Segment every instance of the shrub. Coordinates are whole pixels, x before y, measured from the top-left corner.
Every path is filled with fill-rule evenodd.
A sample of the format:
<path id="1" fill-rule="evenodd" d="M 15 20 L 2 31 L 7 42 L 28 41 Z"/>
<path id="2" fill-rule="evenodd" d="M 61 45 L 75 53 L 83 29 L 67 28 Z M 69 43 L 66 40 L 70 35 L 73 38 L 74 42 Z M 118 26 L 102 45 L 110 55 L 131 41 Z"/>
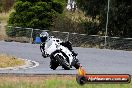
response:
<path id="1" fill-rule="evenodd" d="M 49 29 L 53 24 L 53 19 L 57 17 L 57 16 L 63 12 L 63 4 L 55 1 L 53 0 L 16 0 L 14 7 L 14 9 L 15 11 L 11 13 L 9 18 L 8 25 L 15 26 L 19 26 L 25 28 L 25 27 L 36 28 L 42 29 L 43 28 Z M 17 32 L 17 34 L 15 33 L 17 37 L 18 36 L 21 36 L 19 35 L 23 36 L 24 31 L 22 32 Z M 17 31 L 15 31 L 12 30 L 12 32 L 10 32 L 11 30 L 11 29 L 9 30 L 6 31 L 10 31 L 6 34 L 9 35 L 13 35 L 15 34 L 10 34 L 8 33 L 12 33 Z"/>
<path id="2" fill-rule="evenodd" d="M 132 29 L 131 31 L 132 27 L 130 25 L 130 24 L 132 25 L 130 21 L 131 18 L 132 20 L 131 12 L 132 14 L 132 0 L 110 0 L 110 8 L 109 15 L 108 32 L 108 36 L 112 36 L 127 37 L 131 37 L 132 35 Z M 95 16 L 99 16 L 100 24 L 99 23 L 100 27 L 100 29 L 99 30 L 105 33 L 104 30 L 106 25 L 107 5 L 107 0 L 76 0 L 78 3 L 79 8 L 81 8 L 84 12 L 85 10 L 86 15 L 93 17 L 94 20 L 97 17 Z"/>

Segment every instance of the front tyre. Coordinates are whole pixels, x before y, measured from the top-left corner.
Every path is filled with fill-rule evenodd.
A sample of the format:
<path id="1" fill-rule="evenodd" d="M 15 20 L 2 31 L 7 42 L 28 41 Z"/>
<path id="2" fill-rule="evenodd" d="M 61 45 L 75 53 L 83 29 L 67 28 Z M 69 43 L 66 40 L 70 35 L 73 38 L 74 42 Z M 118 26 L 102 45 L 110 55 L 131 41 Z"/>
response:
<path id="1" fill-rule="evenodd" d="M 50 68 L 54 70 L 56 70 L 56 68 L 60 65 L 55 61 L 51 60 L 50 64 Z"/>
<path id="2" fill-rule="evenodd" d="M 55 57 L 58 61 L 62 67 L 63 68 L 66 70 L 70 70 L 70 64 L 66 61 L 68 60 L 65 60 L 62 56 L 58 55 L 55 56 L 57 57 Z"/>
<path id="3" fill-rule="evenodd" d="M 65 60 L 64 61 L 64 62 L 62 66 L 65 70 L 70 70 L 70 66 L 68 62 Z"/>
<path id="4" fill-rule="evenodd" d="M 56 69 L 59 65 L 58 61 L 55 59 L 53 55 L 51 55 L 50 58 L 51 59 L 50 64 L 50 68 L 54 70 L 56 70 Z"/>

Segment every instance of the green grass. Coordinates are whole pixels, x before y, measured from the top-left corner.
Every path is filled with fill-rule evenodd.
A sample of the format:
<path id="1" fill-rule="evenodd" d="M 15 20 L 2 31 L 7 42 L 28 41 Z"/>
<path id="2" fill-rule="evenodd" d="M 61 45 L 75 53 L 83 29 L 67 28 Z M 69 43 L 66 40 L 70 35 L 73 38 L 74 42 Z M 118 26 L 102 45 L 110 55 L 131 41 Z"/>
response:
<path id="1" fill-rule="evenodd" d="M 0 88 L 132 88 L 132 83 L 128 84 L 87 84 L 80 86 L 82 85 L 77 84 L 76 79 L 75 81 L 75 77 L 70 78 L 66 77 L 61 77 L 53 76 L 51 77 L 41 77 L 37 78 L 31 77 L 33 78 L 27 77 L 28 78 L 24 77 L 26 78 L 19 77 L 21 78 L 17 77 L 16 79 L 16 77 L 4 78 L 4 77 L 0 79 Z"/>
<path id="2" fill-rule="evenodd" d="M 46 82 L 45 86 L 46 84 L 46 88 L 128 88 L 132 87 L 132 84 L 86 84 L 82 86 L 78 84 L 77 83 L 75 80 L 68 80 L 70 81 L 62 80 L 50 80 L 46 81 Z"/>

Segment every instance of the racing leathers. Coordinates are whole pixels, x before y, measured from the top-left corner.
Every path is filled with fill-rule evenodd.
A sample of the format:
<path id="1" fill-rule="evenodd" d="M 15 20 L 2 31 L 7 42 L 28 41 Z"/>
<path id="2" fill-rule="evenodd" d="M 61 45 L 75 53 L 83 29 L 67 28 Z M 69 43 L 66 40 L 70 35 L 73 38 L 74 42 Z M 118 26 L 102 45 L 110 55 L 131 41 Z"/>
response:
<path id="1" fill-rule="evenodd" d="M 68 48 L 71 52 L 72 52 L 73 56 L 77 56 L 77 53 L 74 52 L 72 46 L 72 44 L 68 41 L 64 42 L 61 42 L 60 45 L 61 45 Z M 42 56 L 45 58 L 49 56 L 49 54 L 48 56 L 45 52 L 45 42 L 41 42 L 40 47 L 41 53 L 42 51 Z"/>

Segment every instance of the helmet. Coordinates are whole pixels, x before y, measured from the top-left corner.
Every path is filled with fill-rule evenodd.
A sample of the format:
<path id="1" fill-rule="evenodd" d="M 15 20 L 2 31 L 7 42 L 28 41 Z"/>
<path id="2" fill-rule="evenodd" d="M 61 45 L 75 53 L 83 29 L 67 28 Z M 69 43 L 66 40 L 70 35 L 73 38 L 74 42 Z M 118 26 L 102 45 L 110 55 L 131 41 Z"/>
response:
<path id="1" fill-rule="evenodd" d="M 41 42 L 46 42 L 48 40 L 49 36 L 50 35 L 46 32 L 42 32 L 40 35 Z"/>

